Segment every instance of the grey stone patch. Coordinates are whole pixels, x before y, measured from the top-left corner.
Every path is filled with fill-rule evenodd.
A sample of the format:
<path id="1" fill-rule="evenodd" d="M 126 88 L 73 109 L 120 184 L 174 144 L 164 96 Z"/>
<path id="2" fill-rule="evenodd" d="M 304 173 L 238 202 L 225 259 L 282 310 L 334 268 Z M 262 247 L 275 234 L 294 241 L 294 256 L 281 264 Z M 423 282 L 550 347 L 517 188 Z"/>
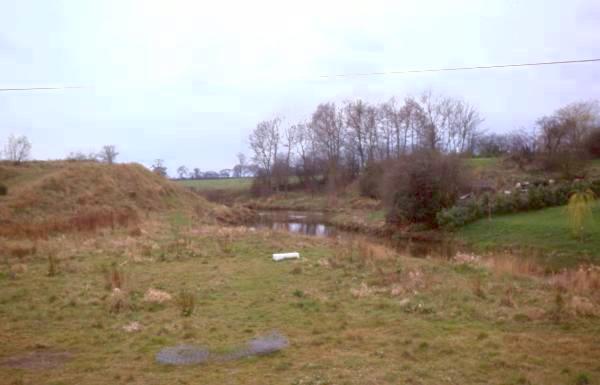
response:
<path id="1" fill-rule="evenodd" d="M 210 352 L 204 347 L 191 345 L 179 345 L 177 346 L 164 348 L 157 353 L 155 359 L 159 363 L 170 365 L 190 365 L 199 364 L 207 362 L 210 356 Z"/>
<path id="2" fill-rule="evenodd" d="M 222 354 L 211 352 L 203 346 L 185 345 L 180 345 L 173 347 L 168 347 L 164 348 L 157 353 L 155 358 L 158 363 L 170 365 L 187 365 L 202 364 L 211 361 L 220 362 L 229 361 L 251 357 L 271 354 L 279 351 L 289 346 L 289 341 L 285 336 L 277 332 L 274 332 L 269 334 L 251 339 L 245 345 L 230 352 Z"/>
<path id="3" fill-rule="evenodd" d="M 285 336 L 277 332 L 273 332 L 273 333 L 255 338 L 248 341 L 245 346 L 238 349 L 230 353 L 221 355 L 217 358 L 221 360 L 227 361 L 255 356 L 268 355 L 279 351 L 289 346 L 289 341 Z"/>

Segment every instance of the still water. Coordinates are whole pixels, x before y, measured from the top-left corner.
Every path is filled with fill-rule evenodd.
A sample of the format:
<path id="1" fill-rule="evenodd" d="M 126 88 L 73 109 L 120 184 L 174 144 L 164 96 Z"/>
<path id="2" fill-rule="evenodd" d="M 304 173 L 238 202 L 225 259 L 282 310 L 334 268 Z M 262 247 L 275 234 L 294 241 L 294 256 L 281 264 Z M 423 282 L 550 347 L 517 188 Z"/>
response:
<path id="1" fill-rule="evenodd" d="M 254 226 L 258 228 L 266 228 L 276 230 L 283 230 L 288 232 L 320 237 L 334 236 L 338 233 L 335 228 L 327 223 L 327 217 L 325 213 L 317 212 L 274 211 L 262 211 L 258 213 L 258 219 Z"/>
<path id="2" fill-rule="evenodd" d="M 390 247 L 394 248 L 403 254 L 415 257 L 434 257 L 447 259 L 453 257 L 457 252 L 456 245 L 453 241 L 436 242 L 418 241 L 403 239 L 396 240 L 379 238 L 372 236 L 355 234 L 337 229 L 328 221 L 328 214 L 323 212 L 274 211 L 260 211 L 257 220 L 254 224 L 254 228 L 264 228 L 311 236 L 322 237 L 352 238 L 357 237 L 367 238 L 371 241 L 378 243 L 383 243 Z"/>

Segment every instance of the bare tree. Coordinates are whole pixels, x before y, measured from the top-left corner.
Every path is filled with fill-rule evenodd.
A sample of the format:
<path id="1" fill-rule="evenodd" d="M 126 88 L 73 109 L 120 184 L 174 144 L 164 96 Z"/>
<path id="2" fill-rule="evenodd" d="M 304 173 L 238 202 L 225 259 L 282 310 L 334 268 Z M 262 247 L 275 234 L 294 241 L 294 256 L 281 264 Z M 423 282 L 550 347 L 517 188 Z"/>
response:
<path id="1" fill-rule="evenodd" d="M 247 172 L 247 164 L 246 155 L 241 152 L 237 154 L 238 164 L 235 166 L 239 168 L 238 169 L 237 174 L 238 172 L 238 177 L 244 177 Z M 236 172 L 234 166 L 234 173 Z"/>
<path id="2" fill-rule="evenodd" d="M 115 162 L 116 158 L 119 154 L 116 149 L 117 148 L 113 145 L 104 145 L 98 155 L 98 157 L 101 161 L 109 164 L 113 164 Z"/>
<path id="3" fill-rule="evenodd" d="M 367 135 L 366 131 L 367 107 L 360 99 L 353 102 L 347 102 L 344 107 L 345 123 L 349 130 L 349 138 L 353 145 L 356 149 L 358 157 L 358 167 L 363 168 L 366 162 L 365 145 Z"/>
<path id="4" fill-rule="evenodd" d="M 22 136 L 18 137 L 11 135 L 8 139 L 7 143 L 5 147 L 4 152 L 6 159 L 15 163 L 18 164 L 28 159 L 30 155 L 31 149 L 31 144 L 26 136 Z"/>
<path id="5" fill-rule="evenodd" d="M 571 103 L 570 104 L 557 110 L 554 114 L 540 118 L 537 122 L 540 132 L 539 138 L 543 151 L 550 155 L 566 151 L 579 151 L 582 147 L 584 139 L 588 136 L 590 132 L 600 125 L 600 108 L 597 101 Z"/>
<path id="6" fill-rule="evenodd" d="M 340 175 L 339 170 L 341 163 L 341 157 L 344 144 L 344 138 L 345 134 L 344 129 L 342 115 L 334 103 L 327 103 L 318 105 L 316 111 L 313 113 L 310 127 L 313 131 L 313 137 L 319 150 L 327 161 L 328 174 L 327 176 L 331 188 L 335 188 Z"/>
<path id="7" fill-rule="evenodd" d="M 201 179 L 202 175 L 201 170 L 198 168 L 194 168 L 193 171 L 192 175 L 193 179 Z"/>
<path id="8" fill-rule="evenodd" d="M 251 134 L 249 138 L 250 146 L 254 153 L 254 159 L 263 170 L 269 183 L 273 165 L 275 162 L 278 152 L 280 137 L 280 133 L 279 131 L 280 121 L 279 117 L 274 119 L 265 121 L 258 123 L 256 127 Z"/>
<path id="9" fill-rule="evenodd" d="M 152 171 L 155 173 L 164 177 L 167 177 L 167 169 L 162 159 L 156 159 L 151 167 Z"/>
<path id="10" fill-rule="evenodd" d="M 535 131 L 529 132 L 523 129 L 509 134 L 508 136 L 509 158 L 517 164 L 519 168 L 523 170 L 525 166 L 533 162 L 535 156 L 538 151 L 538 149 Z"/>
<path id="11" fill-rule="evenodd" d="M 460 154 L 473 151 L 476 139 L 480 133 L 478 127 L 483 121 L 478 111 L 471 105 L 461 100 L 454 99 L 451 103 L 449 112 L 449 122 L 447 135 L 447 142 L 446 151 Z"/>
<path id="12" fill-rule="evenodd" d="M 189 176 L 189 172 L 188 168 L 184 165 L 182 165 L 178 167 L 177 172 L 178 174 L 180 179 L 184 179 L 188 177 Z"/>
<path id="13" fill-rule="evenodd" d="M 391 98 L 389 101 L 384 103 L 379 106 L 378 110 L 381 134 L 382 140 L 383 152 L 385 155 L 385 159 L 391 159 L 394 154 L 397 158 L 399 156 L 401 147 L 401 139 L 402 123 L 401 116 L 397 108 L 395 99 Z"/>
<path id="14" fill-rule="evenodd" d="M 472 150 L 475 139 L 479 134 L 479 126 L 483 121 L 475 108 L 462 100 L 454 98 L 435 95 L 431 91 L 427 91 L 417 100 L 410 98 L 406 99 L 407 114 L 412 128 L 416 134 L 418 147 L 428 150 L 434 150 L 449 153 L 462 153 Z"/>
<path id="15" fill-rule="evenodd" d="M 316 142 L 310 124 L 304 123 L 300 123 L 295 125 L 296 133 L 296 150 L 298 155 L 298 159 L 296 167 L 298 177 L 307 189 L 314 191 L 316 186 L 317 160 Z"/>

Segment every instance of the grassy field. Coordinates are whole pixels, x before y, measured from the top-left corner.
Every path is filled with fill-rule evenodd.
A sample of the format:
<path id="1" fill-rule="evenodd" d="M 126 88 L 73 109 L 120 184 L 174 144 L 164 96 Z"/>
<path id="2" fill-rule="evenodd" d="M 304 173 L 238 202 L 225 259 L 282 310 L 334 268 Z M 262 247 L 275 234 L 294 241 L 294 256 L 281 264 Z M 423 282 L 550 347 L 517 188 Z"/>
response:
<path id="1" fill-rule="evenodd" d="M 220 179 L 211 179 L 189 180 L 177 180 L 176 182 L 183 185 L 187 187 L 192 187 L 199 190 L 219 190 L 223 189 L 238 190 L 242 190 L 249 189 L 252 184 L 252 178 L 224 178 Z"/>
<path id="2" fill-rule="evenodd" d="M 488 168 L 495 167 L 501 162 L 501 158 L 488 157 L 486 158 L 469 158 L 465 160 L 466 164 L 475 168 Z"/>
<path id="3" fill-rule="evenodd" d="M 600 263 L 600 205 L 596 205 L 593 210 L 593 221 L 588 224 L 586 237 L 583 242 L 573 236 L 569 225 L 566 207 L 555 207 L 542 210 L 494 217 L 491 221 L 486 218 L 461 228 L 457 235 L 479 250 L 516 249 L 530 249 L 550 266 L 573 266 L 581 262 L 586 262 Z"/>
<path id="4" fill-rule="evenodd" d="M 134 238 L 125 230 L 107 231 L 88 236 L 69 236 L 37 242 L 29 255 L 8 256 L 0 275 L 0 373 L 5 384 L 194 384 L 200 377 L 203 384 L 434 384 L 447 383 L 492 384 L 574 384 L 597 383 L 600 378 L 600 330 L 597 293 L 591 283 L 567 275 L 555 280 L 492 269 L 482 261 L 462 262 L 408 258 L 365 240 L 316 239 L 282 233 L 192 224 L 182 213 L 146 221 Z M 197 344 L 224 352 L 253 337 L 275 330 L 287 336 L 291 346 L 275 355 L 186 367 L 163 366 L 154 361 L 155 354 L 162 348 L 179 344 Z M 175 297 L 184 288 L 197 299 L 193 315 L 184 318 L 175 298 L 160 304 L 147 301 L 144 296 L 149 288 L 163 290 Z M 275 251 L 300 251 L 302 259 L 275 263 L 269 257 Z M 35 357 L 44 357 L 61 352 L 71 358 L 58 360 L 55 367 L 43 367 Z M 27 248 L 27 243 L 11 241 L 9 249 Z M 128 332 L 124 327 L 138 321 L 141 330 Z M 47 256 L 54 256 L 54 268 Z"/>

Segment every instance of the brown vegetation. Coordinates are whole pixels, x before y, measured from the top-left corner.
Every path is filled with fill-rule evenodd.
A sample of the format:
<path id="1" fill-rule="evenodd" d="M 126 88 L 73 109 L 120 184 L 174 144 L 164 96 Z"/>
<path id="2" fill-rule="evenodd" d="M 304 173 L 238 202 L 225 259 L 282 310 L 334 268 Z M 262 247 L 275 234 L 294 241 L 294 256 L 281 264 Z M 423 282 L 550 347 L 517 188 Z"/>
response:
<path id="1" fill-rule="evenodd" d="M 15 166 L 6 162 L 0 164 L 0 182 L 8 186 L 10 192 L 0 200 L 0 237 L 45 238 L 55 233 L 76 232 L 93 232 L 99 229 L 134 226 L 150 213 L 173 209 L 188 210 L 192 207 L 198 207 L 194 214 L 209 219 L 213 206 L 186 189 L 163 178 L 136 164 L 104 164 L 93 162 L 30 162 Z"/>

